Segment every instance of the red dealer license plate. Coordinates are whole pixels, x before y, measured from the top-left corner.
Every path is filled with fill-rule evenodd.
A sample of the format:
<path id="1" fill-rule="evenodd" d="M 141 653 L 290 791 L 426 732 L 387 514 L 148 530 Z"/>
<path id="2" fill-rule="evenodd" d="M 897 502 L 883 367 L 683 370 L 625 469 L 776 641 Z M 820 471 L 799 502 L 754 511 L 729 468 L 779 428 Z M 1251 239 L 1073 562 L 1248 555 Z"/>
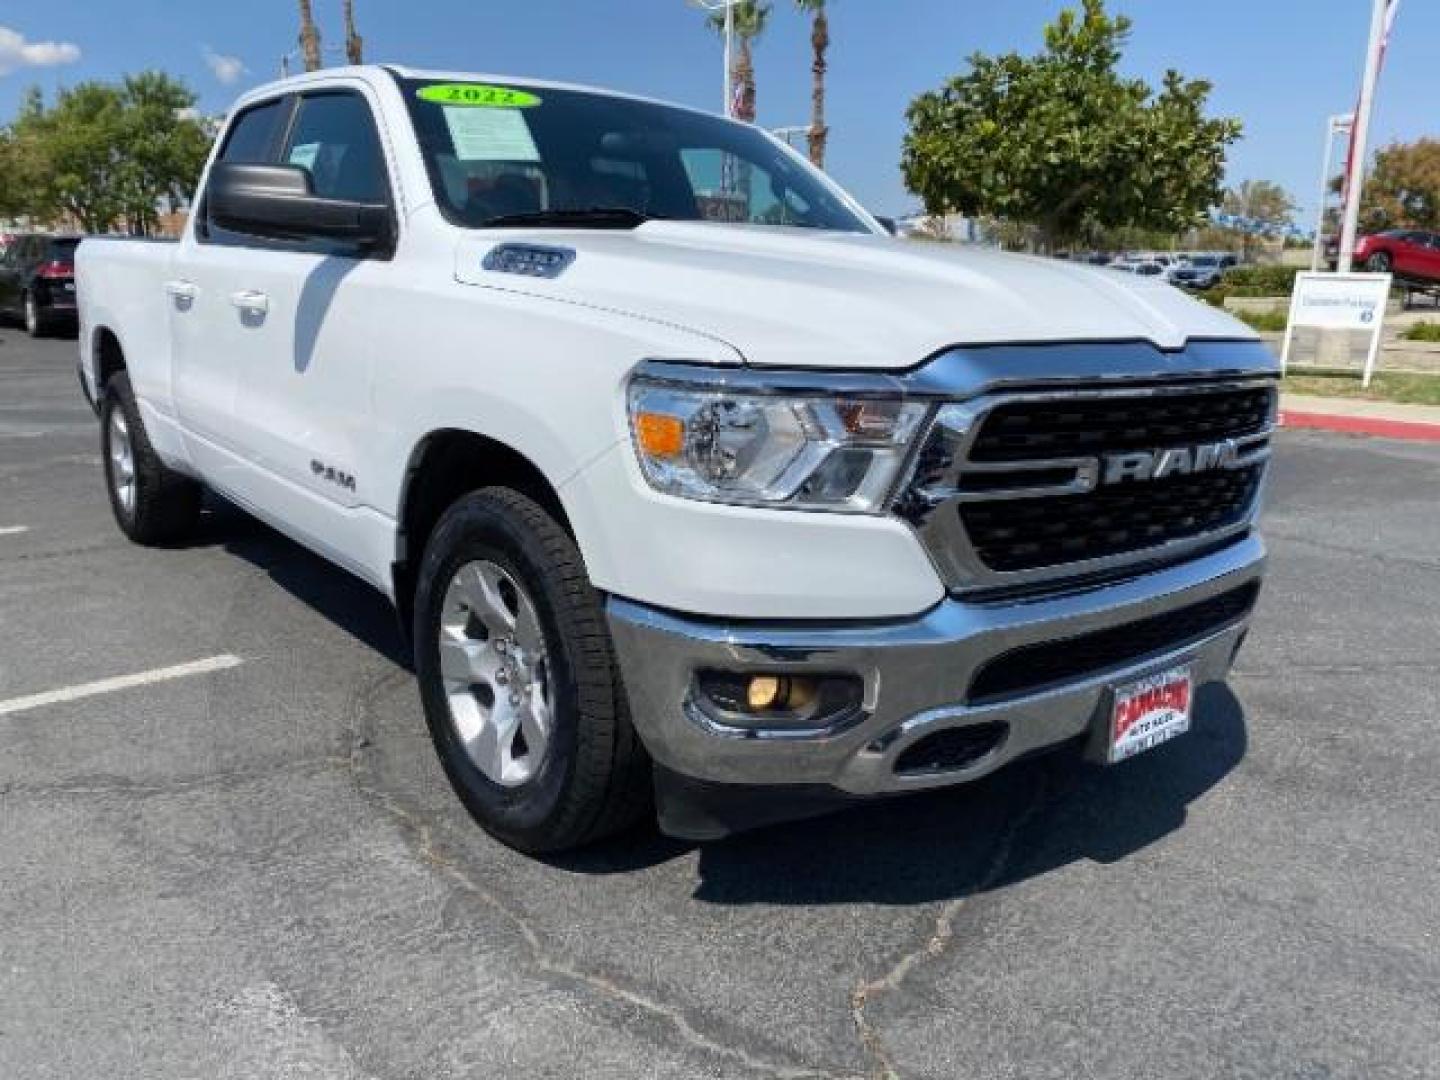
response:
<path id="1" fill-rule="evenodd" d="M 1110 728 L 1109 762 L 1116 763 L 1156 747 L 1190 730 L 1193 692 L 1193 678 L 1190 666 L 1178 666 L 1117 687 L 1114 694 Z"/>

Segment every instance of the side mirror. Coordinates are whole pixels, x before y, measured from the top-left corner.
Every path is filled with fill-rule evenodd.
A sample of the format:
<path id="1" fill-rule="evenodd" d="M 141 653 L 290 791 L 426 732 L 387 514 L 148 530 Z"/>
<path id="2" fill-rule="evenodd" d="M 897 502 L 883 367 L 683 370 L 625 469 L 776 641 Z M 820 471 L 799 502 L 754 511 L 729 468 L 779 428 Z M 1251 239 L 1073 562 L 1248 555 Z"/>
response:
<path id="1" fill-rule="evenodd" d="M 388 205 L 315 196 L 310 172 L 300 166 L 217 163 L 212 167 L 205 199 L 207 223 L 228 231 L 268 239 L 297 241 L 326 239 L 349 243 L 376 252 L 389 252 L 394 240 L 392 213 Z"/>

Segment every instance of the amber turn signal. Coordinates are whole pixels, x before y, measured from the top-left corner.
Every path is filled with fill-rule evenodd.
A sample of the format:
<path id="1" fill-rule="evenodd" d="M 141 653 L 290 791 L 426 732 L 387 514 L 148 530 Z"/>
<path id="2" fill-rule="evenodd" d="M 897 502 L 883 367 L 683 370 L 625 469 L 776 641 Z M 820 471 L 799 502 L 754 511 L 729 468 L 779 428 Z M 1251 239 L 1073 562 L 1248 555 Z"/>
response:
<path id="1" fill-rule="evenodd" d="M 641 412 L 635 416 L 636 438 L 641 450 L 652 458 L 667 459 L 679 457 L 684 447 L 684 424 L 679 418 L 661 413 Z"/>

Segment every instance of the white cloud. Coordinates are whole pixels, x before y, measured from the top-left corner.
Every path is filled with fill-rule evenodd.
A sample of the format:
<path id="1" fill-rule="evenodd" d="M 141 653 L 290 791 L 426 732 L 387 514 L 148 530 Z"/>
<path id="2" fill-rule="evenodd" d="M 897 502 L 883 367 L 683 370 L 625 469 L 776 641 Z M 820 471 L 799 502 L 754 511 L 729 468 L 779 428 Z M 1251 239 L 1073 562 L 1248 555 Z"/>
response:
<path id="1" fill-rule="evenodd" d="M 215 77 L 222 85 L 231 86 L 238 82 L 248 71 L 242 60 L 238 57 L 221 54 L 206 46 L 202 51 L 206 62 Z"/>
<path id="2" fill-rule="evenodd" d="M 0 76 L 28 67 L 47 67 L 73 63 L 79 60 L 81 55 L 79 48 L 72 43 L 51 41 L 39 42 L 29 42 L 21 33 L 4 26 L 0 26 Z"/>

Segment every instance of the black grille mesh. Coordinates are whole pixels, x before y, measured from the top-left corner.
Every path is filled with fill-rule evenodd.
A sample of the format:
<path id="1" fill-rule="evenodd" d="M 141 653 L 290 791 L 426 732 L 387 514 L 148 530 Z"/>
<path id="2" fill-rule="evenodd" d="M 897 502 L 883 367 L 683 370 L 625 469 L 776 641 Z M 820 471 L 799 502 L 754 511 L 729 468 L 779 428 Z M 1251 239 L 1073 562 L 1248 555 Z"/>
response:
<path id="1" fill-rule="evenodd" d="M 1176 540 L 1196 537 L 1239 523 L 1251 507 L 1261 480 L 1263 465 L 1238 470 L 1174 476 L 1164 480 L 1107 487 L 1085 494 L 960 504 L 961 519 L 980 560 L 991 570 L 1006 572 L 1022 571 L 1135 552 Z"/>
<path id="2" fill-rule="evenodd" d="M 984 463 L 1089 456 L 1133 450 L 1150 450 L 1198 444 L 1256 433 L 1265 429 L 1273 410 L 1274 389 L 1269 386 L 1219 391 L 1064 400 L 1014 402 L 998 407 L 988 415 L 970 451 L 970 460 Z"/>
<path id="3" fill-rule="evenodd" d="M 975 705 L 1035 692 L 1052 685 L 1082 679 L 1175 650 L 1217 632 L 1242 618 L 1254 607 L 1260 585 L 1253 582 L 1209 599 L 1168 613 L 1078 636 L 1021 648 L 997 657 L 979 670 L 971 684 L 968 701 Z"/>

